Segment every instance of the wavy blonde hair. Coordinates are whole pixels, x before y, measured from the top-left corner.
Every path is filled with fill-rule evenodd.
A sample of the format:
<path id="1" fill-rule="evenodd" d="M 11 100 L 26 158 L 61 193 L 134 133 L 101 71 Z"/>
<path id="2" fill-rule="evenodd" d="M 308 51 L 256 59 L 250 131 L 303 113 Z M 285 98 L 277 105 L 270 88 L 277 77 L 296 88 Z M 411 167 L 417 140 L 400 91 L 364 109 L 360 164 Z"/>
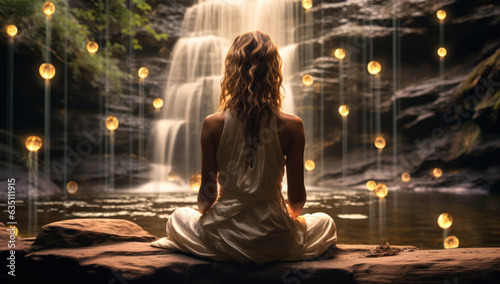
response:
<path id="1" fill-rule="evenodd" d="M 245 127 L 246 139 L 252 151 L 249 157 L 249 162 L 252 163 L 259 141 L 259 136 L 258 134 L 261 122 L 264 117 L 271 118 L 272 114 L 278 115 L 281 108 L 282 98 L 280 91 L 282 87 L 283 77 L 281 72 L 282 60 L 279 54 L 278 49 L 270 36 L 260 31 L 252 31 L 237 36 L 227 54 L 225 62 L 224 76 L 221 81 L 221 91 L 218 110 L 234 110 Z"/>

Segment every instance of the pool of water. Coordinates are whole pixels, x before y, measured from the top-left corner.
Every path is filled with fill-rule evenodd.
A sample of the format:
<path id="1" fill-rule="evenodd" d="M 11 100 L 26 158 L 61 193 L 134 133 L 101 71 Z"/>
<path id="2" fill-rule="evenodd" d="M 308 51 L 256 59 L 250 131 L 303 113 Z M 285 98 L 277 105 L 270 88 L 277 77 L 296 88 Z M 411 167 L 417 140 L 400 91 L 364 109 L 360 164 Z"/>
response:
<path id="1" fill-rule="evenodd" d="M 454 194 L 422 192 L 390 192 L 385 200 L 380 200 L 366 191 L 341 192 L 325 190 L 308 191 L 308 200 L 302 213 L 325 212 L 334 218 L 338 231 L 338 242 L 342 244 L 376 244 L 386 241 L 395 245 L 413 245 L 427 249 L 442 248 L 443 230 L 437 226 L 437 219 L 440 214 L 446 212 L 453 215 L 453 223 L 447 234 L 457 236 L 461 247 L 500 247 L 500 196 Z M 38 224 L 29 226 L 28 217 L 29 204 L 18 200 L 16 214 L 20 237 L 34 237 L 42 225 L 56 221 L 77 218 L 118 218 L 133 221 L 152 234 L 160 237 L 165 235 L 165 221 L 176 208 L 183 207 L 196 208 L 196 193 L 189 192 L 167 193 L 132 193 L 124 191 L 115 193 L 97 194 L 90 196 L 72 196 L 65 200 L 38 200 L 36 204 Z M 1 205 L 6 208 L 6 203 Z"/>

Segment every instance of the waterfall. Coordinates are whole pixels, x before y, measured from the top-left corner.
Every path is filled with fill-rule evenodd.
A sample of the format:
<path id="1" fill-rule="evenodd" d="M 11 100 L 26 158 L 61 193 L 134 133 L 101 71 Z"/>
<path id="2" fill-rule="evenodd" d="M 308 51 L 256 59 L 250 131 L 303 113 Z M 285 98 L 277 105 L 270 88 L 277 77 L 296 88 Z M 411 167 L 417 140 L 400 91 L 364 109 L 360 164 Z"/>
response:
<path id="1" fill-rule="evenodd" d="M 196 4 L 186 10 L 182 24 L 182 35 L 173 48 L 170 68 L 163 98 L 165 103 L 160 120 L 154 124 L 150 137 L 153 174 L 155 182 L 172 182 L 184 185 L 191 175 L 201 171 L 200 133 L 203 119 L 216 110 L 220 92 L 220 81 L 222 77 L 224 60 L 231 43 L 237 35 L 247 31 L 260 30 L 269 34 L 278 46 L 283 60 L 283 68 L 285 95 L 283 106 L 284 111 L 294 114 L 294 105 L 291 85 L 289 81 L 293 74 L 298 71 L 298 54 L 295 39 L 298 14 L 301 8 L 299 2 L 294 0 L 241 0 L 237 1 L 217 0 L 199 0 Z M 179 180 L 167 179 L 168 172 L 173 176 L 177 176 Z"/>

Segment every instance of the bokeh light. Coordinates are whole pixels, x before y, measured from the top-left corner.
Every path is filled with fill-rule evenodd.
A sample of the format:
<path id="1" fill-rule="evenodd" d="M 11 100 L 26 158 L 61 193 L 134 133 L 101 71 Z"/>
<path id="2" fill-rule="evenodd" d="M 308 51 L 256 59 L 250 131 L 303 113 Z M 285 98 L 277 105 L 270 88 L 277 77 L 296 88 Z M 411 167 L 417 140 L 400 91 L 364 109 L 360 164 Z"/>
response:
<path id="1" fill-rule="evenodd" d="M 313 3 L 313 1 L 311 0 L 302 0 L 302 5 L 304 9 L 309 10 L 311 7 L 312 9 Z"/>
<path id="2" fill-rule="evenodd" d="M 441 177 L 443 173 L 441 169 L 439 168 L 435 168 L 433 171 L 433 175 L 435 178 L 439 178 Z"/>
<path id="3" fill-rule="evenodd" d="M 87 51 L 92 54 L 94 54 L 98 51 L 99 47 L 99 46 L 96 42 L 92 41 L 89 41 L 87 44 Z"/>
<path id="4" fill-rule="evenodd" d="M 377 185 L 374 190 L 376 195 L 380 198 L 383 198 L 387 196 L 388 192 L 388 188 L 385 184 L 381 183 Z"/>
<path id="5" fill-rule="evenodd" d="M 442 213 L 438 218 L 437 222 L 440 228 L 441 227 L 442 229 L 446 229 L 448 228 L 452 225 L 453 221 L 453 218 L 451 214 L 447 213 Z"/>
<path id="6" fill-rule="evenodd" d="M 168 180 L 173 182 L 173 181 L 177 180 L 178 176 L 178 174 L 177 173 L 173 171 L 169 171 L 167 174 L 167 178 Z"/>
<path id="7" fill-rule="evenodd" d="M 446 12 L 443 10 L 438 10 L 436 14 L 437 18 L 440 20 L 444 20 L 446 17 Z"/>
<path id="8" fill-rule="evenodd" d="M 55 6 L 52 2 L 48 1 L 43 4 L 42 8 L 45 15 L 50 16 L 55 13 Z"/>
<path id="9" fill-rule="evenodd" d="M 402 174 L 401 178 L 403 182 L 409 182 L 411 179 L 411 177 L 409 173 L 406 172 Z"/>
<path id="10" fill-rule="evenodd" d="M 74 181 L 69 181 L 66 186 L 67 192 L 70 194 L 75 194 L 77 192 L 78 188 L 78 184 Z"/>
<path id="11" fill-rule="evenodd" d="M 437 54 L 441 57 L 445 57 L 447 55 L 447 51 L 444 47 L 440 47 L 437 51 Z"/>
<path id="12" fill-rule="evenodd" d="M 367 69 L 370 74 L 374 75 L 378 74 L 381 70 L 381 66 L 379 62 L 375 61 L 370 61 L 367 66 Z"/>
<path id="13" fill-rule="evenodd" d="M 148 77 L 149 73 L 148 69 L 146 67 L 142 67 L 138 70 L 138 74 L 141 79 L 146 79 L 144 78 Z"/>
<path id="14" fill-rule="evenodd" d="M 14 235 L 17 236 L 18 236 L 18 229 L 17 227 L 13 225 L 9 225 L 8 227 L 9 233 L 9 235 L 12 230 L 13 228 L 14 230 Z"/>
<path id="15" fill-rule="evenodd" d="M 25 143 L 26 148 L 30 151 L 37 151 L 41 148 L 42 144 L 42 141 L 40 137 L 36 136 L 31 136 L 29 137 L 28 137 Z"/>
<path id="16" fill-rule="evenodd" d="M 307 87 L 311 86 L 314 82 L 314 80 L 312 76 L 313 75 L 307 74 L 305 74 L 302 78 L 302 83 Z"/>
<path id="17" fill-rule="evenodd" d="M 376 186 L 376 182 L 372 180 L 369 180 L 366 184 L 366 188 L 371 191 L 374 190 Z"/>
<path id="18" fill-rule="evenodd" d="M 153 100 L 153 105 L 155 109 L 160 109 L 163 105 L 163 100 L 161 98 L 157 98 Z"/>
<path id="19" fill-rule="evenodd" d="M 111 131 L 113 131 L 117 129 L 119 125 L 119 122 L 117 118 L 113 116 L 110 116 L 106 119 L 105 124 L 106 128 Z"/>
<path id="20" fill-rule="evenodd" d="M 349 114 L 349 107 L 346 105 L 341 105 L 339 108 L 339 113 L 343 116 L 345 117 L 346 116 Z"/>
<path id="21" fill-rule="evenodd" d="M 15 37 L 13 36 L 17 35 L 18 30 L 16 26 L 14 25 L 8 25 L 6 29 L 7 34 L 11 37 Z"/>
<path id="22" fill-rule="evenodd" d="M 377 137 L 374 142 L 375 147 L 379 149 L 384 149 L 386 145 L 386 142 L 384 138 L 382 137 Z"/>
<path id="23" fill-rule="evenodd" d="M 201 184 L 201 175 L 199 174 L 193 174 L 190 179 L 190 182 L 189 182 L 191 190 L 195 192 L 198 192 L 200 188 Z"/>
<path id="24" fill-rule="evenodd" d="M 344 49 L 340 48 L 339 48 L 335 50 L 334 55 L 337 59 L 341 60 L 345 58 L 346 54 L 346 51 Z"/>
<path id="25" fill-rule="evenodd" d="M 444 240 L 443 244 L 446 249 L 453 248 L 457 248 L 459 245 L 459 241 L 457 237 L 455 236 L 449 236 Z"/>
<path id="26" fill-rule="evenodd" d="M 54 66 L 51 64 L 47 63 L 43 63 L 40 67 L 39 70 L 40 76 L 45 79 L 48 80 L 52 79 L 55 75 L 56 71 Z"/>
<path id="27" fill-rule="evenodd" d="M 305 166 L 304 164 L 306 170 L 309 171 L 310 171 L 314 170 L 315 166 L 315 165 L 314 161 L 310 160 L 306 160 L 305 162 Z"/>

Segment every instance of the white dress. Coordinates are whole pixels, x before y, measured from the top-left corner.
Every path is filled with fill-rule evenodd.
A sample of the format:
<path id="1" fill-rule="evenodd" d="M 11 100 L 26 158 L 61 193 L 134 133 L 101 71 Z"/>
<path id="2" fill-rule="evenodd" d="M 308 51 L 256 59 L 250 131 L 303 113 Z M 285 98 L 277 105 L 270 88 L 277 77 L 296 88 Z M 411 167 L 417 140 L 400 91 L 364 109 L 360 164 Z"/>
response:
<path id="1" fill-rule="evenodd" d="M 281 192 L 281 186 L 285 162 L 278 137 L 275 117 L 267 122 L 264 118 L 259 134 L 260 141 L 252 166 L 248 166 L 246 161 L 245 130 L 237 116 L 230 111 L 226 111 L 223 131 L 216 154 L 219 171 L 218 180 L 220 187 L 218 199 L 204 216 L 192 208 L 179 208 L 173 212 L 166 224 L 166 237 L 150 244 L 155 247 L 174 249 L 215 260 L 235 260 L 243 263 L 251 261 L 261 264 L 275 260 L 299 260 L 317 257 L 326 251 L 329 246 L 336 243 L 337 236 L 335 223 L 329 215 L 323 213 L 305 214 L 294 220 L 288 215 Z"/>

